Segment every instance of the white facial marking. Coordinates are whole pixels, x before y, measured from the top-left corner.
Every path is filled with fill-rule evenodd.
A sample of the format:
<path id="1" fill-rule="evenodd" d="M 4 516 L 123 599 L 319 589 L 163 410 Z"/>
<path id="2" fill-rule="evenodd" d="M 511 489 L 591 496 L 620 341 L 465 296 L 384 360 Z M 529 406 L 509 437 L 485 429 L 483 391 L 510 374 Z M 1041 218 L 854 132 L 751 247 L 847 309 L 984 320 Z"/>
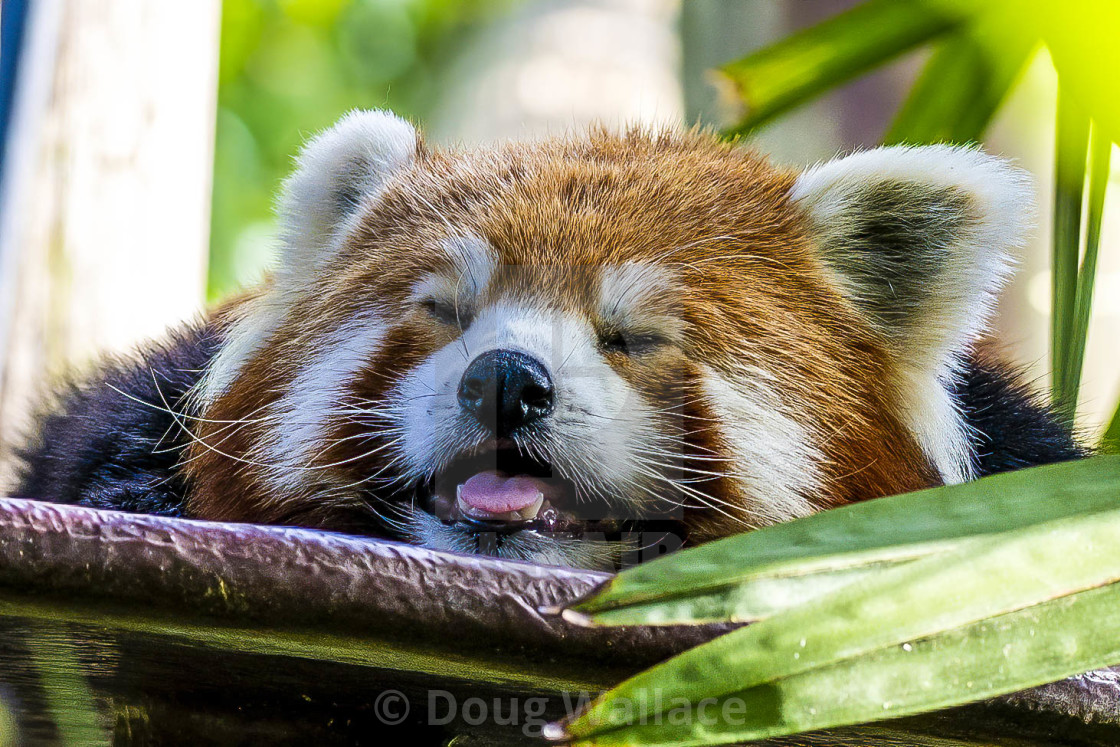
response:
<path id="1" fill-rule="evenodd" d="M 761 526 L 809 515 L 815 511 L 808 498 L 820 490 L 819 466 L 822 456 L 803 427 L 783 412 L 783 404 L 772 385 L 772 377 L 758 369 L 745 369 L 733 378 L 726 377 L 709 367 L 703 366 L 703 389 L 714 412 L 721 433 L 728 442 L 733 460 L 728 470 L 743 493 L 753 526 Z"/>
<path id="2" fill-rule="evenodd" d="M 904 403 L 904 420 L 922 449 L 937 470 L 945 484 L 957 484 L 975 477 L 975 456 L 967 426 L 962 413 L 948 390 L 948 382 L 955 378 L 964 361 L 954 360 L 934 373 L 912 366 L 902 365 L 894 374 L 897 390 L 911 395 Z"/>
<path id="3" fill-rule="evenodd" d="M 265 344 L 287 315 L 289 297 L 275 288 L 268 288 L 262 296 L 246 301 L 225 335 L 225 342 L 210 363 L 192 394 L 200 411 L 211 404 L 224 394 L 237 378 L 242 368 Z"/>
<path id="4" fill-rule="evenodd" d="M 600 275 L 599 299 L 600 313 L 604 319 L 623 328 L 640 331 L 656 331 L 668 340 L 679 341 L 683 338 L 685 330 L 683 321 L 666 299 L 675 286 L 672 276 L 663 268 L 649 264 L 631 262 L 602 268 Z"/>
<path id="5" fill-rule="evenodd" d="M 269 470 L 271 486 L 279 494 L 297 489 L 309 479 L 309 463 L 325 447 L 325 430 L 332 419 L 337 419 L 339 410 L 351 405 L 346 402 L 346 390 L 376 353 L 384 337 L 385 327 L 381 321 L 371 315 L 354 319 L 331 332 L 326 339 L 316 345 L 316 352 L 300 371 L 286 392 L 268 411 L 277 426 L 271 430 L 274 439 L 264 445 L 263 463 L 276 466 Z"/>
<path id="6" fill-rule="evenodd" d="M 496 258 L 495 253 L 485 240 L 476 236 L 464 235 L 447 239 L 444 243 L 444 249 L 454 262 L 459 274 L 453 290 L 457 294 L 472 298 L 476 296 L 489 284 L 491 276 L 495 268 Z"/>

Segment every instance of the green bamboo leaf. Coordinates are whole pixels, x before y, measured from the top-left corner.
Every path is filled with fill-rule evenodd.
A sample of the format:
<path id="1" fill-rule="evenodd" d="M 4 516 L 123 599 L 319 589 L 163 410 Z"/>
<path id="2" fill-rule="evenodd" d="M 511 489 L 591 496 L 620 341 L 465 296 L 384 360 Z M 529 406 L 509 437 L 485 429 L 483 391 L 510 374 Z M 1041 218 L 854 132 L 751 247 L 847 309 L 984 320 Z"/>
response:
<path id="1" fill-rule="evenodd" d="M 589 614 L 578 609 L 566 610 L 564 615 L 569 621 L 588 626 L 657 625 L 697 624 L 715 622 L 745 622 L 763 619 L 858 581 L 892 564 L 906 563 L 935 551 L 944 551 L 953 545 L 946 543 L 941 547 L 927 546 L 916 550 L 913 557 L 903 556 L 853 567 L 807 572 L 800 574 L 778 572 L 772 575 L 762 573 L 747 580 L 710 589 L 699 590 L 692 595 L 663 598 L 621 607 L 611 607 Z"/>
<path id="2" fill-rule="evenodd" d="M 1033 25 L 1045 40 L 1059 77 L 1060 85 L 1069 97 L 1075 99 L 1101 129 L 1103 136 L 1114 142 L 1120 142 L 1120 99 L 1115 92 L 1115 71 L 1120 68 L 1120 46 L 1115 42 L 1120 36 L 1120 4 L 1112 0 L 1065 0 L 1059 3 L 1048 0 L 1026 0 L 1019 5 L 1017 17 L 1009 18 L 1009 22 Z"/>
<path id="3" fill-rule="evenodd" d="M 1014 692 L 1120 662 L 1120 585 L 1114 584 L 1072 595 L 970 625 L 945 634 L 882 649 L 870 656 L 849 660 L 701 703 L 693 703 L 636 725 L 593 735 L 574 744 L 619 747 L 623 745 L 716 745 L 905 716 Z"/>
<path id="4" fill-rule="evenodd" d="M 711 641 L 631 678 L 597 700 L 567 726 L 567 735 L 582 740 L 647 721 L 678 703 L 693 703 L 743 692 L 770 696 L 783 680 L 849 662 L 853 671 L 898 647 L 904 647 L 922 639 L 945 640 L 968 636 L 969 626 L 1120 581 L 1120 557 L 1110 551 L 1120 540 L 1120 507 L 1102 513 L 1068 517 L 1021 529 L 986 541 L 970 543 L 949 554 L 888 568 L 849 587 Z M 768 700 L 770 707 L 754 715 L 765 722 L 762 732 L 745 738 L 817 728 L 820 712 L 837 699 L 837 690 L 808 687 L 792 712 L 779 697 Z M 1071 643 L 1060 651 L 1071 672 L 1100 665 L 1100 631 L 1115 615 L 1120 590 L 1114 589 L 1106 619 L 1091 615 L 1064 629 L 1047 628 L 1046 635 L 1063 635 Z M 926 703 L 965 702 L 977 698 L 977 688 L 960 689 L 955 682 L 940 680 L 921 688 Z M 1036 684 L 1051 672 L 1029 660 L 1001 683 L 1009 691 Z M 889 684 L 915 674 L 904 661 L 896 660 L 884 669 Z M 869 718 L 862 710 L 850 714 L 829 716 L 828 726 Z M 885 718 L 915 711 L 898 700 L 899 706 L 879 715 Z M 967 658 L 958 663 L 983 670 L 985 659 Z M 890 689 L 872 694 L 882 708 L 883 698 L 896 702 Z M 1020 624 L 1009 638 L 1030 638 L 1030 630 Z M 944 667 L 945 657 L 933 653 L 922 661 Z M 1111 638 L 1105 651 L 1111 657 L 1119 645 Z M 999 670 L 998 660 L 986 660 L 992 670 Z M 984 695 L 1001 686 L 985 686 Z"/>
<path id="5" fill-rule="evenodd" d="M 1120 454 L 1120 404 L 1117 408 L 1105 430 L 1100 447 L 1101 453 L 1112 454 Z"/>
<path id="6" fill-rule="evenodd" d="M 1070 403 L 1077 403 L 1090 319 L 1105 198 L 1109 178 L 1112 143 L 1095 123 L 1092 128 L 1089 164 L 1090 169 L 1085 250 L 1077 276 L 1074 304 L 1066 350 L 1068 372 L 1065 383 Z"/>
<path id="7" fill-rule="evenodd" d="M 884 144 L 963 143 L 978 141 L 1037 46 L 1037 39 L 1025 34 L 1008 34 L 1000 19 L 987 18 L 982 22 L 964 27 L 941 42 L 927 63 L 884 137 Z"/>
<path id="8" fill-rule="evenodd" d="M 869 566 L 897 564 L 959 548 L 966 540 L 1009 531 L 1078 514 L 1112 510 L 1120 499 L 1120 456 L 1098 456 L 1089 459 L 996 475 L 975 481 L 859 503 L 689 549 L 628 569 L 565 611 L 565 617 L 576 622 L 598 624 L 662 624 L 759 619 L 845 585 L 864 575 Z"/>
<path id="9" fill-rule="evenodd" d="M 1052 268 L 1051 350 L 1052 398 L 1058 413 L 1071 426 L 1076 416 L 1078 382 L 1074 380 L 1074 321 L 1077 298 L 1078 272 L 1080 261 L 1080 232 L 1083 194 L 1086 171 L 1090 121 L 1085 111 L 1059 84 L 1056 133 L 1055 190 L 1053 229 Z"/>
<path id="10" fill-rule="evenodd" d="M 727 134 L 743 134 L 772 118 L 819 95 L 826 90 L 858 75 L 957 26 L 969 12 L 956 4 L 921 0 L 870 0 L 808 29 L 796 33 L 719 69 L 717 73 L 735 99 L 743 104 L 743 115 Z"/>

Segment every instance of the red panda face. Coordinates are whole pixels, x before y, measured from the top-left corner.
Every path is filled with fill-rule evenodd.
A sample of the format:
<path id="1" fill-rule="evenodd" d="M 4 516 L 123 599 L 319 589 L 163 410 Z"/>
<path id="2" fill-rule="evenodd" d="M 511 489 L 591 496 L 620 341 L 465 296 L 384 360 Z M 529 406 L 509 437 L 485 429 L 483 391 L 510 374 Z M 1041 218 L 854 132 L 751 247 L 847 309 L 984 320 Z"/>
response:
<path id="1" fill-rule="evenodd" d="M 974 248 L 992 232 L 993 197 L 969 182 L 1005 176 L 1007 168 L 972 151 L 895 151 L 896 158 L 852 164 L 866 153 L 798 175 L 703 135 L 606 134 L 470 153 L 426 151 L 408 125 L 386 114 L 354 114 L 309 146 L 285 193 L 286 257 L 267 287 L 227 311 L 226 341 L 198 393 L 203 410 L 187 466 L 192 485 L 189 513 L 202 518 L 287 523 L 387 534 L 428 547 L 584 567 L 608 567 L 637 558 L 644 547 L 705 540 L 811 513 L 820 508 L 968 477 L 962 427 L 945 390 L 957 354 L 974 334 L 1000 270 L 999 246 L 983 256 Z"/>

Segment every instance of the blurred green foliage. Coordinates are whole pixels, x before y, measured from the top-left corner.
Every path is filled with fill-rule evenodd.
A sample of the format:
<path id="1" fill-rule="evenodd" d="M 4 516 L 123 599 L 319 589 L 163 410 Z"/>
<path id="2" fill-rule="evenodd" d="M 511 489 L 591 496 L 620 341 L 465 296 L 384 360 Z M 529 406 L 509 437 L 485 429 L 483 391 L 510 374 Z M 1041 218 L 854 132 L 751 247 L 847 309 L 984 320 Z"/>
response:
<path id="1" fill-rule="evenodd" d="M 224 297 L 257 275 L 276 249 L 272 210 L 274 196 L 302 142 L 312 133 L 328 126 L 351 108 L 389 108 L 403 116 L 422 121 L 440 91 L 440 76 L 470 32 L 505 4 L 507 0 L 223 0 L 209 282 L 210 301 Z"/>

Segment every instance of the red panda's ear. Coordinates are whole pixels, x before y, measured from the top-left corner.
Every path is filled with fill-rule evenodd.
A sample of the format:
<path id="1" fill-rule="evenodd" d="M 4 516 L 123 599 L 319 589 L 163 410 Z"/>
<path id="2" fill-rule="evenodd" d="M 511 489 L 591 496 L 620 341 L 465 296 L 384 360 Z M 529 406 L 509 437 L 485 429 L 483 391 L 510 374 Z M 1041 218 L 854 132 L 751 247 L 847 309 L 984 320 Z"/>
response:
<path id="1" fill-rule="evenodd" d="M 899 352 L 909 358 L 928 355 L 940 359 L 966 346 L 982 330 L 1009 267 L 1012 251 L 1023 244 L 1031 216 L 1032 191 L 1028 175 L 1004 161 L 970 148 L 936 145 L 921 147 L 885 147 L 852 155 L 810 168 L 797 179 L 790 196 L 806 210 L 819 254 L 842 291 Z"/>
<path id="2" fill-rule="evenodd" d="M 953 404 L 946 401 L 945 386 L 959 369 L 963 355 L 984 328 L 1009 267 L 1012 251 L 1023 243 L 1031 218 L 1032 191 L 1028 175 L 1005 161 L 971 148 L 938 145 L 919 147 L 885 147 L 842 158 L 810 168 L 798 177 L 790 196 L 805 211 L 820 258 L 839 289 L 885 339 L 894 356 L 905 408 L 910 408 L 911 425 L 948 482 L 968 476 L 961 443 L 945 444 L 945 434 L 956 430 Z"/>
<path id="3" fill-rule="evenodd" d="M 215 401 L 235 380 L 244 364 L 257 354 L 284 319 L 293 301 L 303 293 L 338 247 L 349 221 L 363 202 L 374 199 L 390 178 L 413 160 L 419 146 L 419 135 L 410 124 L 390 113 L 379 111 L 354 111 L 344 116 L 335 126 L 312 139 L 302 150 L 295 171 L 284 185 L 278 207 L 283 229 L 283 252 L 279 268 L 263 286 L 260 294 L 239 306 L 225 335 L 226 340 L 193 394 L 201 408 Z"/>
<path id="4" fill-rule="evenodd" d="M 337 240 L 339 231 L 365 200 L 374 198 L 390 177 L 415 157 L 418 145 L 418 133 L 410 124 L 389 112 L 355 110 L 345 115 L 333 127 L 310 140 L 299 155 L 296 169 L 284 184 L 278 208 L 283 223 L 285 248 L 281 268 L 281 275 L 304 277 L 317 271 Z"/>

